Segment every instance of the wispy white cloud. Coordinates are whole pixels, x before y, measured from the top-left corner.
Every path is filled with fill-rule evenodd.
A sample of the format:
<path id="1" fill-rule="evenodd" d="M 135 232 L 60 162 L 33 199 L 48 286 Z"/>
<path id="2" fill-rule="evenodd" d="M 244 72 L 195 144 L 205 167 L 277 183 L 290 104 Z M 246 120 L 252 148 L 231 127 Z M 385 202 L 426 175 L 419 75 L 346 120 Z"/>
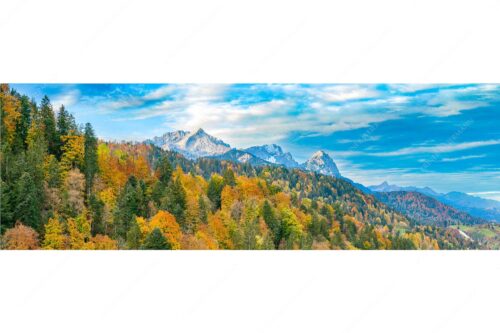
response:
<path id="1" fill-rule="evenodd" d="M 477 159 L 482 158 L 487 156 L 486 154 L 482 154 L 480 155 L 470 155 L 453 158 L 443 158 L 442 157 L 441 162 L 449 162 L 465 160 L 472 159 Z"/>
<path id="2" fill-rule="evenodd" d="M 341 139 L 336 141 L 339 143 L 345 144 L 350 143 L 360 143 L 376 141 L 380 140 L 381 136 L 377 136 L 371 135 L 373 136 L 365 136 L 358 139 Z"/>
<path id="3" fill-rule="evenodd" d="M 500 144 L 500 140 L 487 140 L 485 141 L 481 141 L 467 142 L 446 144 L 430 146 L 423 146 L 403 148 L 398 150 L 385 152 L 369 153 L 364 153 L 360 152 L 361 154 L 365 154 L 373 156 L 379 156 L 383 157 L 388 156 L 396 156 L 416 154 L 423 153 L 445 153 L 464 150 L 474 148 L 480 147 Z"/>
<path id="4" fill-rule="evenodd" d="M 482 197 L 488 199 L 497 200 L 495 201 L 500 201 L 500 191 L 484 191 L 480 192 L 469 192 L 468 194 L 470 195 Z"/>
<path id="5" fill-rule="evenodd" d="M 320 99 L 327 102 L 339 102 L 379 97 L 382 93 L 372 86 L 362 85 L 333 85 L 322 89 L 318 89 L 314 94 Z"/>

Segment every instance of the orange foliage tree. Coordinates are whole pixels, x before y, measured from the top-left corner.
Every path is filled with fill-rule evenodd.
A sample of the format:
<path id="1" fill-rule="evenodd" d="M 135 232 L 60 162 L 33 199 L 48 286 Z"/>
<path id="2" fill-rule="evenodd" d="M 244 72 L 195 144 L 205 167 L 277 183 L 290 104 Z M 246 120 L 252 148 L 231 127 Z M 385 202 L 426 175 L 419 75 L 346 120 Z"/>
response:
<path id="1" fill-rule="evenodd" d="M 8 229 L 3 237 L 5 243 L 5 247 L 10 250 L 22 250 L 35 249 L 39 248 L 38 237 L 38 233 L 33 229 L 22 224 L 18 222 L 14 228 Z"/>
<path id="2" fill-rule="evenodd" d="M 138 224 L 143 240 L 146 235 L 150 233 L 156 228 L 160 229 L 167 240 L 170 244 L 172 249 L 180 249 L 181 245 L 182 233 L 179 225 L 176 221 L 175 217 L 170 213 L 166 211 L 160 210 L 157 214 L 152 217 L 149 221 L 141 217 L 136 217 L 136 223 Z"/>

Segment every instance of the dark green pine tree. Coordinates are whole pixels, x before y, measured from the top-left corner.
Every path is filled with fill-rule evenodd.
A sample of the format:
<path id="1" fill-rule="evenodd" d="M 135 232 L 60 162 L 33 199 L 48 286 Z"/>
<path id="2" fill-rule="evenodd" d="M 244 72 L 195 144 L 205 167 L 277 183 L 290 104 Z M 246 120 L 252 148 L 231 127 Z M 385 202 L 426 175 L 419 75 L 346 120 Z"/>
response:
<path id="1" fill-rule="evenodd" d="M 155 228 L 145 239 L 143 244 L 141 248 L 143 249 L 150 250 L 166 250 L 171 249 L 171 245 L 170 244 L 164 236 L 159 228 Z"/>
<path id="2" fill-rule="evenodd" d="M 158 176 L 158 180 L 153 187 L 152 194 L 152 198 L 159 208 L 162 206 L 162 200 L 165 196 L 167 191 L 167 187 L 171 180 L 173 169 L 171 164 L 166 156 L 162 155 L 157 162 L 155 170 Z"/>
<path id="3" fill-rule="evenodd" d="M 0 236 L 5 229 L 13 227 L 14 224 L 12 218 L 13 214 L 11 204 L 11 192 L 7 183 L 0 179 Z"/>
<path id="4" fill-rule="evenodd" d="M 266 224 L 273 233 L 273 242 L 276 249 L 278 249 L 282 239 L 283 239 L 284 233 L 283 227 L 281 222 L 276 216 L 274 210 L 267 200 L 266 200 L 263 205 L 262 211 L 262 215 Z"/>
<path id="5" fill-rule="evenodd" d="M 59 159 L 62 152 L 63 141 L 63 137 L 71 133 L 76 133 L 78 130 L 74 117 L 67 110 L 62 104 L 57 115 L 57 125 L 56 123 L 57 131 L 57 151 L 59 155 L 57 156 Z"/>
<path id="6" fill-rule="evenodd" d="M 139 227 L 135 220 L 127 233 L 127 245 L 128 249 L 139 249 L 141 246 L 141 232 Z"/>
<path id="7" fill-rule="evenodd" d="M 34 178 L 28 173 L 24 172 L 15 184 L 14 189 L 14 196 L 15 204 L 14 208 L 15 214 L 15 220 L 20 222 L 37 230 L 40 231 L 42 223 L 41 211 L 42 209 L 42 202 L 39 197 L 39 192 L 36 187 Z"/>
<path id="8" fill-rule="evenodd" d="M 170 182 L 172 176 L 173 170 L 172 166 L 167 157 L 165 156 L 161 156 L 157 164 L 156 170 L 158 174 L 159 181 L 166 185 Z"/>
<path id="9" fill-rule="evenodd" d="M 104 207 L 105 205 L 103 201 L 93 194 L 91 194 L 89 200 L 89 207 L 92 218 L 91 231 L 94 236 L 97 234 L 106 234 L 107 232 L 105 222 L 103 217 L 104 211 Z"/>
<path id="10" fill-rule="evenodd" d="M 123 239 L 126 239 L 126 234 L 134 222 L 136 216 L 140 216 L 144 217 L 147 216 L 147 206 L 148 200 L 146 194 L 146 185 L 142 180 L 138 181 L 134 176 L 130 176 L 118 198 L 114 213 L 114 218 L 115 234 Z"/>
<path id="11" fill-rule="evenodd" d="M 230 168 L 228 168 L 224 170 L 223 177 L 225 185 L 231 186 L 231 187 L 236 185 L 236 181 L 234 173 L 232 169 Z"/>
<path id="12" fill-rule="evenodd" d="M 207 191 L 207 195 L 210 200 L 212 203 L 212 210 L 215 211 L 221 208 L 221 195 L 224 185 L 224 180 L 218 177 L 211 177 L 211 178 L 208 185 Z"/>
<path id="13" fill-rule="evenodd" d="M 48 153 L 56 156 L 60 156 L 60 152 L 58 151 L 58 147 L 59 137 L 56 130 L 56 121 L 54 112 L 52 106 L 48 97 L 45 95 L 41 102 L 40 109 L 40 114 L 42 122 L 44 126 L 44 133 L 45 139 L 48 145 Z"/>
<path id="14" fill-rule="evenodd" d="M 187 226 L 185 222 L 185 214 L 187 206 L 186 198 L 186 194 L 181 182 L 179 178 L 177 178 L 171 182 L 167 188 L 165 197 L 162 198 L 161 203 L 161 208 L 166 210 L 171 213 L 176 217 L 176 220 L 184 231 L 187 230 Z"/>
<path id="15" fill-rule="evenodd" d="M 64 105 L 61 105 L 61 106 L 58 112 L 57 119 L 57 132 L 59 136 L 62 136 L 70 134 L 72 132 L 76 132 L 78 129 L 74 118 L 72 114 L 68 112 Z"/>
<path id="16" fill-rule="evenodd" d="M 200 222 L 205 224 L 208 223 L 208 218 L 207 205 L 205 199 L 200 195 L 198 200 L 199 212 L 199 220 Z"/>
<path id="17" fill-rule="evenodd" d="M 92 127 L 90 123 L 85 124 L 84 141 L 84 158 L 83 169 L 85 177 L 86 183 L 86 192 L 87 198 L 90 198 L 91 191 L 93 186 L 94 178 L 98 171 L 98 167 L 97 140 Z"/>
<path id="18" fill-rule="evenodd" d="M 28 149 L 25 154 L 20 154 L 9 171 L 10 177 L 13 184 L 13 195 L 11 198 L 11 204 L 14 212 L 13 221 L 18 220 L 40 232 L 42 231 L 42 212 L 44 201 L 44 162 L 46 155 L 46 147 L 43 137 L 39 140 L 34 140 L 28 145 Z"/>
<path id="19" fill-rule="evenodd" d="M 16 126 L 15 136 L 14 141 L 14 151 L 18 153 L 24 151 L 27 147 L 27 143 L 26 141 L 28 134 L 29 129 L 31 122 L 32 104 L 27 96 L 22 96 L 20 99 L 20 118 Z"/>
<path id="20" fill-rule="evenodd" d="M 117 199 L 116 206 L 114 212 L 114 222 L 115 232 L 116 236 L 121 237 L 124 239 L 126 238 L 126 234 L 135 218 L 135 216 L 139 216 L 138 212 L 139 210 L 139 202 L 136 191 L 137 181 L 135 177 L 131 176 L 128 180 L 120 194 Z"/>

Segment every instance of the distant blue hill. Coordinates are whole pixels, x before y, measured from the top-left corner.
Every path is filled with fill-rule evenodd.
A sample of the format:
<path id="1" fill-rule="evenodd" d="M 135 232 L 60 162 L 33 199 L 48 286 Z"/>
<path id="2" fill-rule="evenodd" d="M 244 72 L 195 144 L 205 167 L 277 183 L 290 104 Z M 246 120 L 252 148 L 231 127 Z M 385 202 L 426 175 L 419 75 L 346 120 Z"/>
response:
<path id="1" fill-rule="evenodd" d="M 439 193 L 428 187 L 420 188 L 411 186 L 407 187 L 403 187 L 385 182 L 378 185 L 367 187 L 374 192 L 418 192 L 432 197 L 443 203 L 460 210 L 464 211 L 473 216 L 495 222 L 500 223 L 500 202 L 494 200 L 481 198 L 460 192 Z"/>

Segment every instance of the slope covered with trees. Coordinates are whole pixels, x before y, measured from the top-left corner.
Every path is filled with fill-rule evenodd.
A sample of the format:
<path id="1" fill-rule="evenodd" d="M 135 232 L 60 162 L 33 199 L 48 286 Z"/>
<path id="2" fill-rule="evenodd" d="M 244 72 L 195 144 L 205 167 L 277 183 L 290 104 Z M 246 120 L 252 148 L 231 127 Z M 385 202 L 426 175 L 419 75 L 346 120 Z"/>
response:
<path id="1" fill-rule="evenodd" d="M 463 225 L 485 224 L 489 221 L 474 217 L 464 212 L 458 210 L 422 193 L 414 192 L 398 191 L 400 192 L 379 192 L 374 195 L 380 200 L 397 211 L 404 214 L 416 223 L 430 225 L 446 226 L 465 224 Z"/>
<path id="2" fill-rule="evenodd" d="M 38 104 L 26 96 L 22 96 L 2 84 L 0 95 L 1 119 L 1 247 L 7 249 L 303 249 L 440 249 L 473 248 L 478 245 L 463 237 L 454 229 L 414 225 L 403 215 L 391 209 L 370 195 L 365 194 L 343 179 L 271 165 L 257 166 L 207 158 L 188 160 L 178 153 L 165 152 L 148 144 L 104 142 L 97 139 L 91 125 L 77 126 L 73 117 L 64 107 L 54 111 L 47 96 Z"/>

